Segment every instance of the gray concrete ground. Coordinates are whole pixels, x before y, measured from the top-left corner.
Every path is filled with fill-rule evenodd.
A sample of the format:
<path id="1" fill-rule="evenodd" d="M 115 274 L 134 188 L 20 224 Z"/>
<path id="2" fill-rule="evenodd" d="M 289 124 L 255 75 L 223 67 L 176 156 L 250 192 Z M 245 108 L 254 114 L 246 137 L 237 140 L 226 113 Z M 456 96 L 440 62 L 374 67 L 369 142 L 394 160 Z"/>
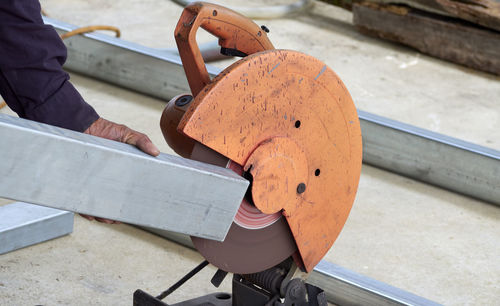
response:
<path id="1" fill-rule="evenodd" d="M 364 165 L 356 201 L 345 228 L 326 259 L 347 268 L 447 305 L 496 305 L 500 294 L 500 208 Z M 324 61 L 337 72 L 347 85 L 358 108 L 500 150 L 500 83 L 498 78 L 428 57 L 406 48 L 372 39 L 357 33 L 352 26 L 350 13 L 318 2 L 310 14 L 285 19 L 260 21 L 271 29 L 271 38 L 276 47 L 303 51 Z M 158 294 L 203 259 L 193 251 L 127 225 L 106 225 L 76 217 L 74 234 L 0 256 L 0 305 L 91 305 L 130 304 L 132 292 L 138 287 Z M 51 17 L 77 25 L 108 24 L 121 27 L 124 39 L 155 47 L 173 47 L 173 30 L 182 9 L 167 0 L 125 1 L 98 0 L 78 1 L 44 0 L 42 5 Z M 163 140 L 158 124 L 164 102 L 81 76 L 72 74 L 72 81 L 86 99 L 102 116 L 147 133 L 163 152 L 171 152 Z M 211 269 L 202 273 L 172 296 L 169 303 L 210 292 Z M 221 2 L 250 5 L 243 0 Z M 229 290 L 229 282 L 225 281 L 222 290 Z M 207 35 L 200 35 L 201 42 L 210 39 Z M 225 67 L 227 61 L 216 64 Z M 1 113 L 13 113 L 2 108 Z M 287 3 L 283 0 L 272 3 Z"/>

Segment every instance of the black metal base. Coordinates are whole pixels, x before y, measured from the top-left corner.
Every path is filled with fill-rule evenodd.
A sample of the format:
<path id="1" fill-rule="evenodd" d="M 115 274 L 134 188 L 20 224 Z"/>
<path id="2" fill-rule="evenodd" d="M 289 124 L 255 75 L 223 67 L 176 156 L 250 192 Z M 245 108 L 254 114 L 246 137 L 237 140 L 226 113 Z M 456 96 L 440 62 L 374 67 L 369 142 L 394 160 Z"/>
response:
<path id="1" fill-rule="evenodd" d="M 322 289 L 306 283 L 301 278 L 294 278 L 290 279 L 295 270 L 292 268 L 293 262 L 290 258 L 276 266 L 264 271 L 258 273 L 243 275 L 234 274 L 232 282 L 232 295 L 227 293 L 216 293 L 170 305 L 171 306 L 327 306 L 326 296 Z M 134 293 L 133 306 L 170 306 L 162 300 L 173 292 L 194 275 L 209 263 L 204 261 L 180 280 L 168 289 L 155 297 L 139 289 Z M 219 270 L 214 276 L 211 281 L 217 288 L 222 282 L 227 273 L 223 271 Z"/>
<path id="2" fill-rule="evenodd" d="M 174 304 L 167 304 L 159 299 L 139 289 L 134 294 L 133 306 L 138 306 L 287 306 L 291 305 L 298 306 L 327 306 L 325 293 L 319 288 L 305 283 L 298 279 L 292 280 L 287 288 L 286 296 L 284 300 L 280 299 L 278 295 L 274 295 L 244 280 L 238 275 L 233 276 L 233 295 L 219 292 Z"/>
<path id="3" fill-rule="evenodd" d="M 230 294 L 224 293 L 216 293 L 210 294 L 205 296 L 174 304 L 167 304 L 160 300 L 139 289 L 134 294 L 134 306 L 232 306 L 232 298 Z"/>
<path id="4" fill-rule="evenodd" d="M 134 292 L 133 299 L 133 305 L 136 306 L 168 306 L 168 304 L 167 304 L 145 292 L 140 289 L 138 289 Z"/>

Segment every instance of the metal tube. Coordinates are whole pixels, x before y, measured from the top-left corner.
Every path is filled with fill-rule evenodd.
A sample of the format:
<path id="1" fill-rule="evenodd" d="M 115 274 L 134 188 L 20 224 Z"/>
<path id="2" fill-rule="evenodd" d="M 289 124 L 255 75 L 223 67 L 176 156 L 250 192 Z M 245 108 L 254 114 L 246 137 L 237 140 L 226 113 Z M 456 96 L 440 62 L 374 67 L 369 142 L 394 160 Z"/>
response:
<path id="1" fill-rule="evenodd" d="M 160 49 L 156 49 L 143 46 L 100 33 L 89 33 L 73 36 L 63 41 L 68 49 L 68 56 L 64 68 L 94 78 L 162 99 L 167 100 L 183 92 L 190 92 L 180 57 Z M 65 33 L 79 27 L 44 17 L 44 22 L 54 27 L 59 34 Z M 222 70 L 208 65 L 207 69 L 210 75 L 216 75 Z"/>
<path id="2" fill-rule="evenodd" d="M 378 167 L 492 203 L 500 205 L 500 152 L 440 134 L 432 132 L 359 110 L 363 137 L 363 162 Z M 166 100 L 183 92 L 190 92 L 179 57 L 99 33 L 92 33 L 72 37 L 65 41 L 68 49 L 68 58 L 65 68 L 149 95 Z M 45 22 L 52 25 L 61 33 L 77 27 L 46 18 Z M 212 66 L 206 68 L 212 77 L 222 71 Z"/>
<path id="3" fill-rule="evenodd" d="M 237 12 L 249 18 L 256 19 L 269 19 L 280 18 L 284 17 L 304 11 L 310 8 L 313 4 L 313 0 L 300 0 L 291 4 L 279 5 L 273 5 L 271 6 L 267 5 L 263 6 L 247 7 L 234 7 L 228 6 L 228 8 Z M 174 2 L 184 7 L 192 3 L 198 1 L 182 0 L 171 0 Z"/>
<path id="4" fill-rule="evenodd" d="M 2 163 L 0 163 L 0 197 L 121 221 L 134 224 L 164 229 L 220 241 L 224 240 L 248 186 L 249 182 L 229 169 L 222 168 L 175 156 L 161 154 L 157 157 L 151 157 L 130 145 L 18 118 L 0 114 L 0 138 L 2 142 Z"/>
<path id="5" fill-rule="evenodd" d="M 495 204 L 500 205 L 500 152 L 454 138 L 416 127 L 393 120 L 358 110 L 362 130 L 363 144 L 363 162 L 378 167 L 412 178 Z"/>
<path id="6" fill-rule="evenodd" d="M 220 52 L 221 48 L 218 42 L 218 40 L 213 40 L 215 41 L 211 41 L 204 43 L 199 44 L 199 46 L 200 52 L 205 63 L 231 58 L 232 57 L 224 55 Z M 177 48 L 166 48 L 162 49 L 157 49 L 172 54 L 173 54 L 177 56 L 179 55 L 178 50 Z"/>
<path id="7" fill-rule="evenodd" d="M 308 278 L 308 282 L 323 289 L 326 293 L 328 301 L 336 305 L 372 305 L 376 306 L 389 305 L 410 305 L 414 306 L 421 305 L 440 305 L 440 304 L 400 289 L 362 275 L 323 260 L 315 268 Z"/>
<path id="8" fill-rule="evenodd" d="M 0 206 L 0 255 L 12 251 L 35 244 L 69 234 L 73 231 L 73 224 L 74 216 L 71 212 L 19 202 Z"/>

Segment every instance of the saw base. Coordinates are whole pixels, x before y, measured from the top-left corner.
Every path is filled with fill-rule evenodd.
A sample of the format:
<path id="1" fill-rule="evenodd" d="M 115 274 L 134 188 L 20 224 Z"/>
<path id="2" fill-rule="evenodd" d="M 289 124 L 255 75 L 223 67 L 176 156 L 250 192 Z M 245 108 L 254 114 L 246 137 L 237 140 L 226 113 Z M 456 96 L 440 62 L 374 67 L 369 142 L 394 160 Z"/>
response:
<path id="1" fill-rule="evenodd" d="M 326 296 L 323 290 L 310 284 L 305 283 L 302 279 L 296 278 L 290 280 L 280 273 L 275 272 L 281 271 L 283 267 L 277 267 L 258 273 L 247 275 L 234 274 L 232 282 L 232 294 L 219 292 L 192 299 L 174 304 L 168 304 L 159 299 L 139 289 L 135 291 L 133 301 L 133 306 L 243 306 L 327 306 Z"/>
<path id="2" fill-rule="evenodd" d="M 204 305 L 223 306 L 232 306 L 232 296 L 226 293 L 215 293 L 190 300 L 170 305 L 171 306 L 200 306 Z M 134 306 L 170 306 L 167 304 L 147 293 L 141 290 L 137 290 L 134 294 L 134 298 L 133 303 Z"/>

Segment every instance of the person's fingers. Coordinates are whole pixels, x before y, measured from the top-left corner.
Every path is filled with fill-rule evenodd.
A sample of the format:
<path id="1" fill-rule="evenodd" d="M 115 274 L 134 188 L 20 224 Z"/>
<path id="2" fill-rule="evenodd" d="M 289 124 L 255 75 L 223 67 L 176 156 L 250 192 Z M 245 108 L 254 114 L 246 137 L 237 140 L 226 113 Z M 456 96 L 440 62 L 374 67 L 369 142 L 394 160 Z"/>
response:
<path id="1" fill-rule="evenodd" d="M 115 123 L 102 118 L 98 118 L 84 133 L 85 133 L 104 138 L 122 142 L 133 145 L 137 147 L 142 151 L 153 156 L 157 156 L 161 153 L 157 148 L 146 135 L 131 129 L 124 125 Z"/>
<path id="2" fill-rule="evenodd" d="M 112 220 L 106 219 L 95 217 L 95 220 L 99 222 L 108 224 L 112 224 L 113 222 Z"/>
<path id="3" fill-rule="evenodd" d="M 107 219 L 96 217 L 95 216 L 95 220 L 102 223 L 111 224 L 119 224 L 122 222 Z"/>
<path id="4" fill-rule="evenodd" d="M 147 135 L 140 133 L 129 128 L 127 128 L 128 130 L 124 138 L 124 142 L 135 146 L 141 150 L 142 151 L 150 155 L 155 156 L 159 156 L 160 152 L 157 147 L 153 144 Z"/>
<path id="5" fill-rule="evenodd" d="M 108 224 L 121 224 L 121 222 L 119 221 L 112 220 L 96 217 L 88 215 L 82 214 L 80 214 L 80 216 L 90 221 L 96 220 L 96 221 Z"/>
<path id="6" fill-rule="evenodd" d="M 91 221 L 95 219 L 93 216 L 82 214 L 80 214 L 80 216 L 86 219 Z"/>

